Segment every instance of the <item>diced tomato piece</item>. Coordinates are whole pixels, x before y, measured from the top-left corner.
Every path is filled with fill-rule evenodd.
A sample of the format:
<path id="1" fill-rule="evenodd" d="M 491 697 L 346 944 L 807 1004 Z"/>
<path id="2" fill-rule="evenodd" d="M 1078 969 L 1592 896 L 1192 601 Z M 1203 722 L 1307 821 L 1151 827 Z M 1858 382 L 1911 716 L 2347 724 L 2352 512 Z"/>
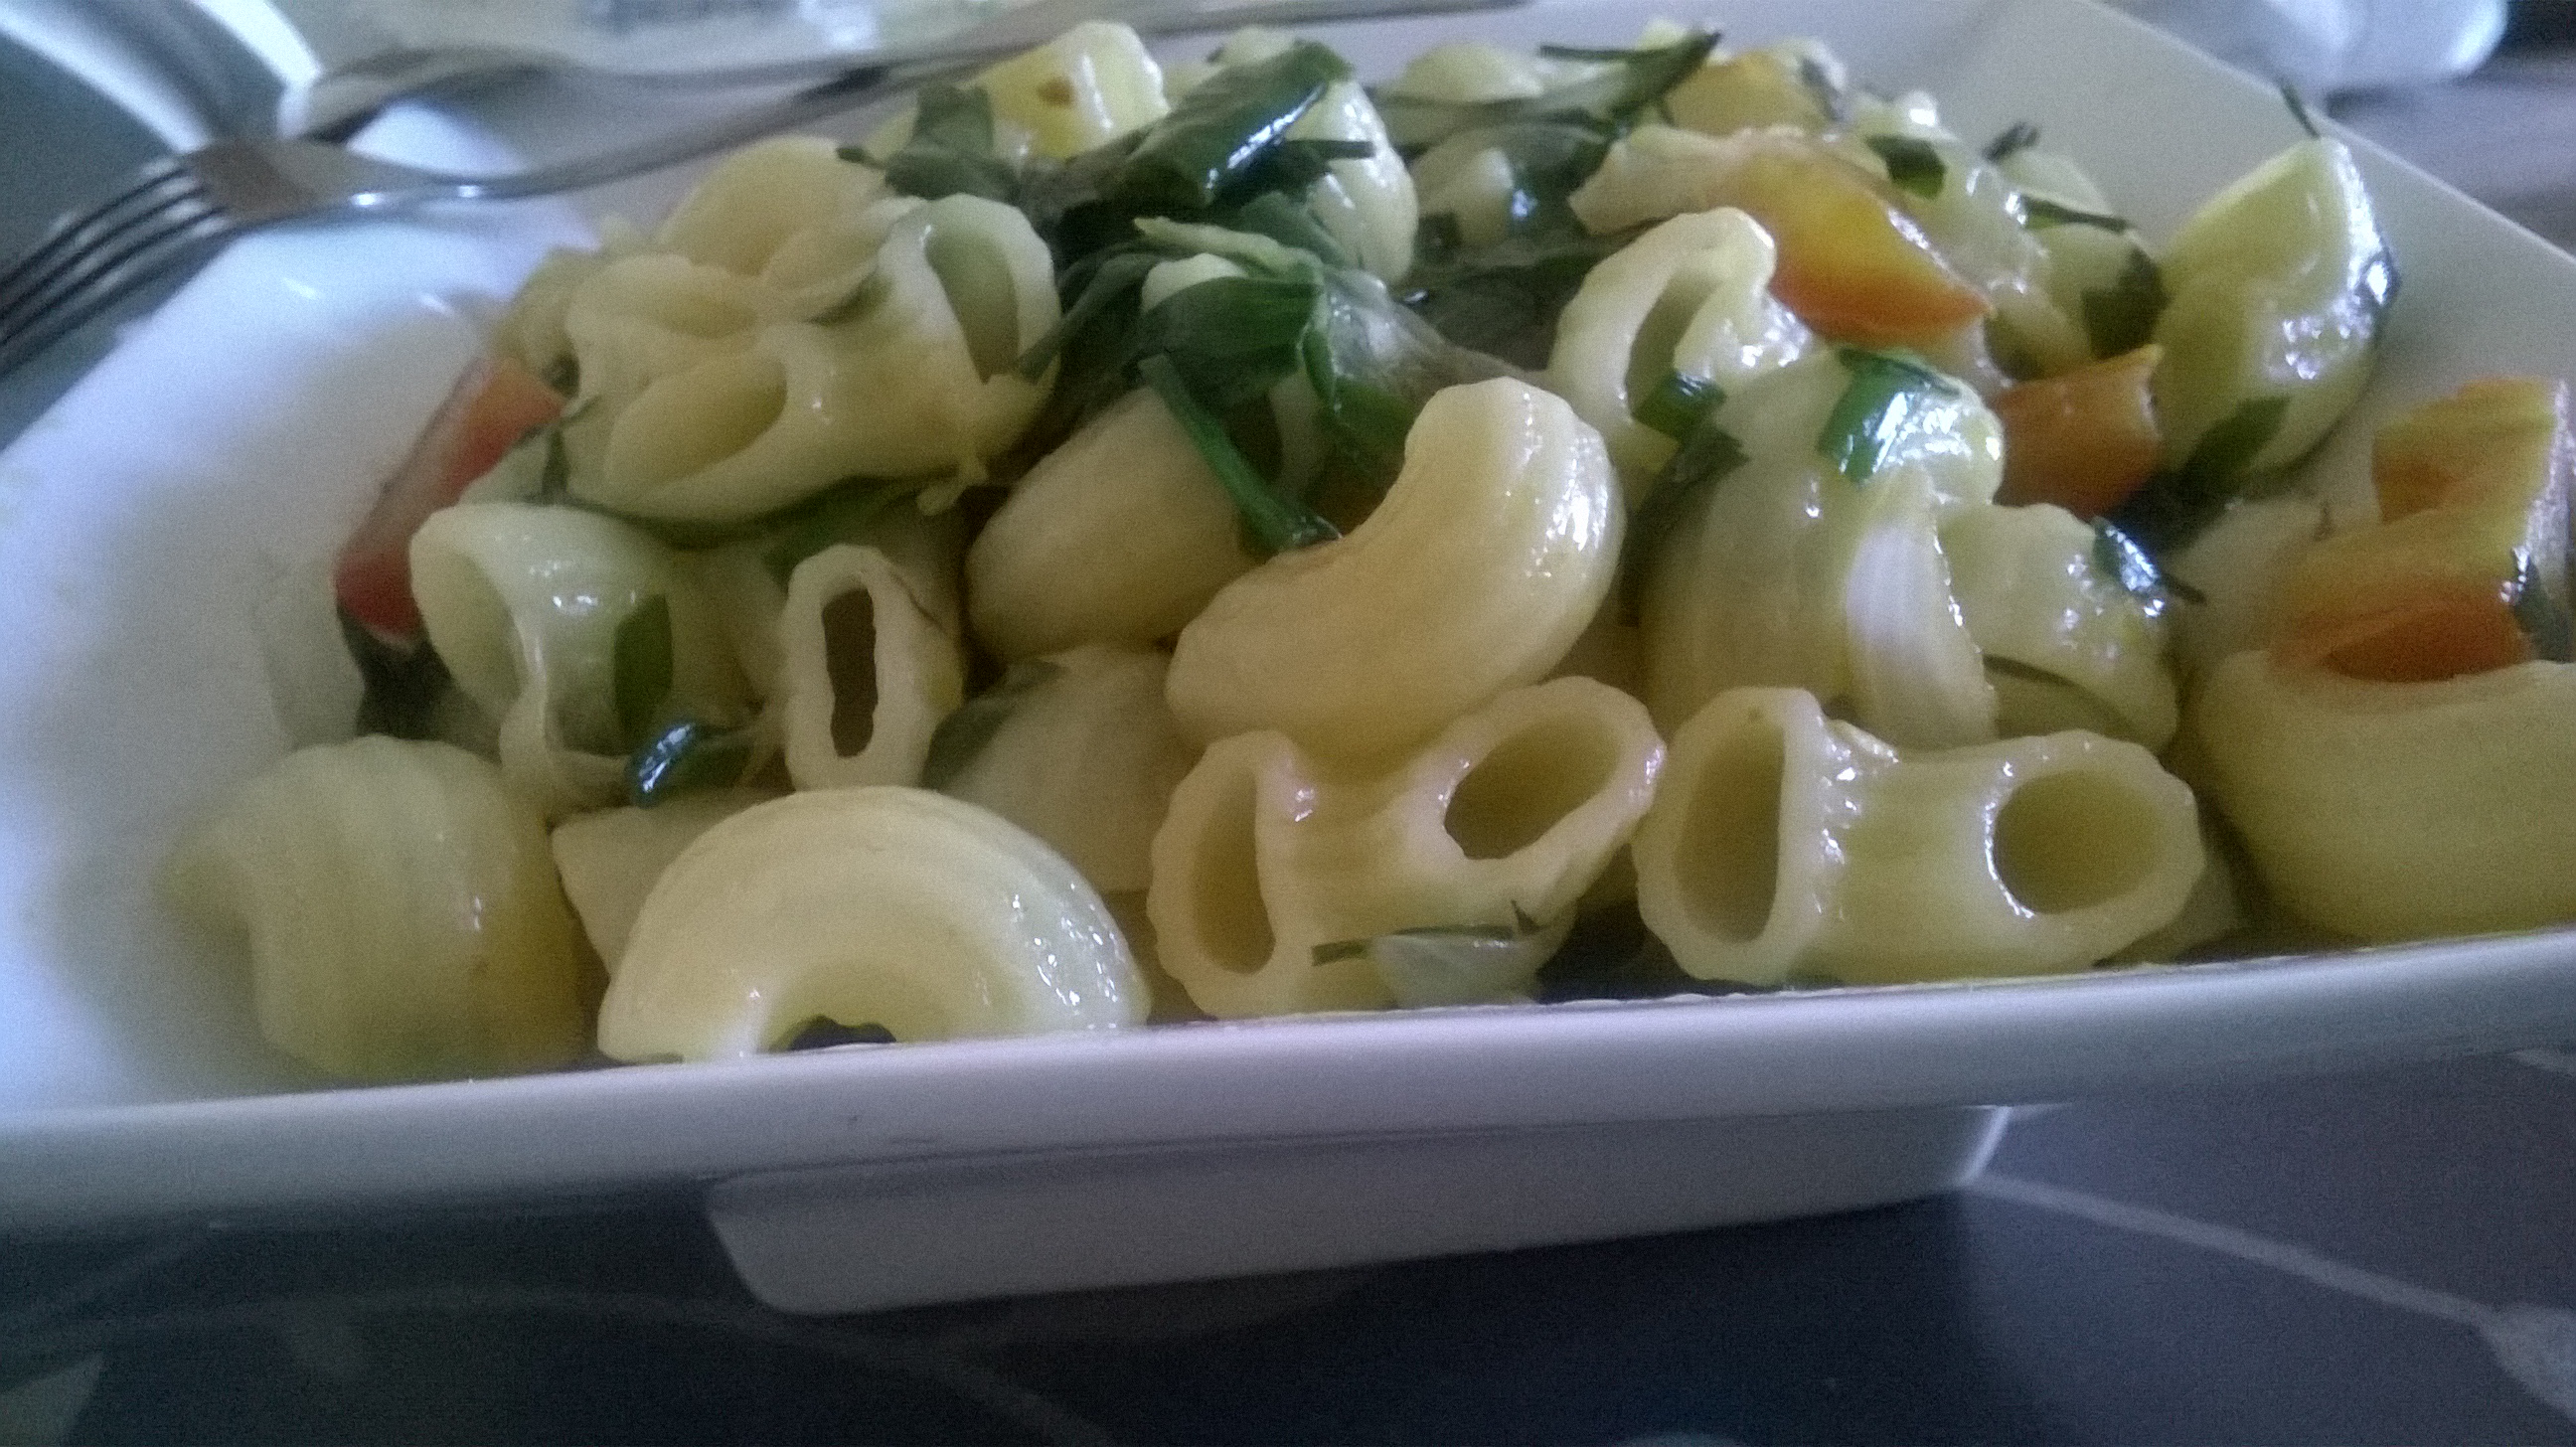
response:
<path id="1" fill-rule="evenodd" d="M 2507 591 L 2470 589 L 2426 593 L 2375 612 L 2331 621 L 2309 629 L 2296 629 L 2274 644 L 2274 656 L 2287 664 L 2312 664 L 2355 679 L 2384 682 L 2432 682 L 2531 661 L 2535 651 L 2516 617 Z"/>
<path id="2" fill-rule="evenodd" d="M 387 480 L 376 503 L 339 555 L 333 574 L 335 598 L 344 612 L 392 641 L 417 637 L 422 623 L 410 589 L 408 547 L 413 534 L 432 513 L 453 503 L 468 485 L 488 471 L 524 436 L 560 415 L 565 399 L 522 363 L 496 353 L 480 359 L 464 373 L 401 464 Z"/>
<path id="3" fill-rule="evenodd" d="M 2006 431 L 2005 469 L 1998 500 L 2008 504 L 2053 503 L 2087 521 L 2113 510 L 2143 486 L 2156 467 L 2163 446 L 2149 385 L 2163 349 L 2152 343 L 2060 375 L 2017 385 L 1996 396 L 1991 405 Z"/>

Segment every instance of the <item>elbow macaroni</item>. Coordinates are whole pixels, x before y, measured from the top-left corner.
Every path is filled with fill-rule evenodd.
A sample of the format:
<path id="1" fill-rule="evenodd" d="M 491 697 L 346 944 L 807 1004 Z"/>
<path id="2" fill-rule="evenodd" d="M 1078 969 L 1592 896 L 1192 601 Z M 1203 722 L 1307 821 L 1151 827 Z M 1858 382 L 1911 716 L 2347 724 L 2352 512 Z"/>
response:
<path id="1" fill-rule="evenodd" d="M 988 812 L 926 791 L 884 786 L 797 793 L 733 814 L 697 838 L 662 874 L 640 911 L 600 1011 L 599 1048 L 620 1060 L 739 1058 L 777 1048 L 817 1017 L 847 1025 L 876 1024 L 905 1041 L 1107 1028 L 1142 1023 L 1148 1000 L 1127 947 L 1099 895 L 1045 846 Z"/>
<path id="2" fill-rule="evenodd" d="M 240 789 L 185 839 L 171 861 L 168 886 L 185 912 L 247 934 L 259 1028 L 271 1044 L 334 1076 L 381 1080 L 450 1077 L 546 1068 L 575 1060 L 587 1045 L 579 937 L 550 865 L 542 820 L 508 790 L 493 765 L 451 746 L 372 737 L 299 751 Z"/>
<path id="3" fill-rule="evenodd" d="M 1751 376 L 1797 360 L 1813 341 L 1806 329 L 1768 294 L 1777 252 L 1763 229 L 1742 211 L 1723 209 L 1678 216 L 1659 224 L 1595 267 L 1561 315 L 1548 371 L 1549 385 L 1602 434 L 1633 500 L 1675 451 L 1676 441 L 1634 419 L 1634 408 L 1668 376 L 1676 374 L 1732 390 Z"/>
<path id="4" fill-rule="evenodd" d="M 777 627 L 780 659 L 779 723 L 787 772 L 799 790 L 875 784 L 915 785 L 939 722 L 963 700 L 963 667 L 956 641 L 926 613 L 893 565 L 875 548 L 839 543 L 804 560 L 790 577 Z"/>
<path id="5" fill-rule="evenodd" d="M 1209 740 L 1258 729 L 1276 729 L 1318 756 L 1381 759 L 1419 742 L 1498 692 L 1545 676 L 1592 619 L 1614 579 L 1621 519 L 1608 460 L 1597 434 L 1556 397 L 1511 379 L 1499 379 L 1435 393 L 1412 426 L 1401 473 L 1375 512 L 1347 537 L 1278 556 L 1227 585 L 1181 633 L 1167 686 L 1174 713 L 1194 738 Z"/>
<path id="6" fill-rule="evenodd" d="M 1362 777 L 1331 770 L 1277 732 L 1242 734 L 1211 747 L 1179 787 L 1155 841 L 1148 905 L 1162 965 L 1206 1012 L 1224 1018 L 1315 1010 L 1381 1008 L 1395 1001 L 1383 940 L 1401 933 L 1478 928 L 1507 935 L 1486 965 L 1497 994 L 1524 983 L 1562 940 L 1577 901 L 1611 863 L 1651 800 L 1663 748 L 1640 704 L 1590 679 L 1566 678 L 1505 693 L 1391 769 Z"/>
<path id="7" fill-rule="evenodd" d="M 2197 883 L 2205 861 L 2191 792 L 2137 745 L 2072 732 L 1954 750 L 1902 754 L 1852 726 L 1827 720 L 1811 695 L 1794 690 L 1740 689 L 1715 698 L 1676 735 L 1664 784 L 1635 838 L 1639 910 L 1690 975 L 1768 985 L 1819 974 L 1855 984 L 2076 970 L 2107 957 L 2176 917 Z"/>

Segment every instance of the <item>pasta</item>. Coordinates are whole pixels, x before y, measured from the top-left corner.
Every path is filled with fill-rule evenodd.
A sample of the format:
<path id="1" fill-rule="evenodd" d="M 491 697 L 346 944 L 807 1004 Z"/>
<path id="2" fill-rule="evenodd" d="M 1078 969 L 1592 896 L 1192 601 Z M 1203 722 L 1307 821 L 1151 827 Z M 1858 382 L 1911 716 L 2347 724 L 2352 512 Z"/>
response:
<path id="1" fill-rule="evenodd" d="M 1653 228 L 1596 267 L 1561 315 L 1548 381 L 1603 437 L 1633 494 L 1670 458 L 1678 442 L 1635 419 L 1633 412 L 1668 377 L 1682 377 L 1732 390 L 1760 371 L 1785 365 L 1806 352 L 1810 334 L 1768 294 L 1777 254 L 1768 235 L 1742 211 L 1722 210 L 1678 216 Z"/>
<path id="2" fill-rule="evenodd" d="M 1179 787 L 1155 844 L 1148 905 L 1163 966 L 1204 1010 L 1219 1017 L 1383 1006 L 1400 997 L 1407 950 L 1462 953 L 1478 999 L 1519 988 L 1561 941 L 1576 901 L 1606 868 L 1645 809 L 1663 750 L 1639 704 L 1589 679 L 1569 678 L 1507 693 L 1459 721 L 1399 767 L 1359 778 L 1326 769 L 1281 733 L 1241 733 L 1210 748 Z"/>
<path id="3" fill-rule="evenodd" d="M 617 1060 L 712 1060 L 886 1034 L 901 1042 L 1319 1011 L 1481 1005 L 1586 993 L 1951 980 L 2240 951 L 2256 930 L 2386 939 L 2576 920 L 2576 779 L 2554 749 L 2576 717 L 2566 546 L 2576 430 L 2564 387 L 2536 378 L 2476 382 L 2380 434 L 2369 509 L 2356 476 L 2288 479 L 2367 381 L 2396 272 L 2353 157 L 2321 136 L 2256 167 L 2157 247 L 2078 163 L 2019 125 L 1981 146 L 1950 132 L 1929 94 L 1873 94 L 1814 41 L 1727 53 L 1707 33 L 1659 24 L 1629 49 L 1522 54 L 1472 40 L 1437 47 L 1374 92 L 1325 46 L 1263 30 L 1166 69 L 1127 27 L 1096 21 L 919 98 L 860 147 L 782 136 L 721 161 L 660 225 L 547 257 L 498 323 L 492 345 L 333 572 L 369 730 L 408 735 L 297 753 L 219 810 L 173 857 L 177 896 L 249 932 L 270 1037 L 326 1070 L 375 1078 Z M 612 978 L 587 1020 L 583 937 Z"/>
<path id="4" fill-rule="evenodd" d="M 950 795 L 991 810 L 1048 845 L 1105 894 L 1141 893 L 1150 881 L 1151 843 L 1174 789 L 1195 761 L 1164 701 L 1166 660 L 1157 650 L 1090 644 L 1051 657 L 1036 665 L 1042 671 L 1035 685 L 1008 698 L 1007 713 L 980 747 L 939 786 Z"/>
<path id="5" fill-rule="evenodd" d="M 841 544 L 817 553 L 795 567 L 778 622 L 781 724 L 786 771 L 799 789 L 917 783 L 938 722 L 962 701 L 963 672 L 955 641 L 926 613 L 884 554 L 872 548 Z"/>
<path id="6" fill-rule="evenodd" d="M 754 806 L 708 829 L 662 872 L 638 915 L 600 1012 L 599 1047 L 615 1059 L 720 1059 L 772 1049 L 817 1017 L 852 1026 L 878 1024 L 903 1041 L 1141 1024 L 1145 995 L 1126 945 L 1099 895 L 1052 852 L 989 812 L 924 791 L 890 786 L 803 792 Z"/>
<path id="7" fill-rule="evenodd" d="M 1273 560 L 1227 585 L 1179 635 L 1168 687 L 1174 713 L 1195 738 L 1212 740 L 1255 729 L 1277 729 L 1311 752 L 1355 759 L 1381 758 L 1419 741 L 1486 697 L 1543 676 L 1593 617 L 1611 584 L 1621 520 L 1603 444 L 1560 399 L 1517 382 L 1499 380 L 1443 391 L 1426 406 L 1407 440 L 1405 470 L 1368 521 L 1346 538 Z M 1350 646 L 1382 618 L 1404 618 L 1407 633 L 1366 654 Z"/>
<path id="8" fill-rule="evenodd" d="M 2203 855 L 2191 793 L 2140 747 L 2078 732 L 1913 756 L 1825 716 L 1811 696 L 1792 690 L 1742 689 L 1716 697 L 1675 736 L 1671 770 L 1636 838 L 1639 910 L 1686 971 L 1701 978 L 1775 984 L 1802 974 L 1859 983 L 2077 969 L 2102 959 L 2176 917 L 2203 871 Z"/>
<path id="9" fill-rule="evenodd" d="M 507 788 L 495 766 L 449 745 L 370 738 L 300 750 L 244 787 L 184 840 L 167 870 L 170 893 L 183 911 L 248 936 L 258 1023 L 267 1040 L 314 1067 L 346 1077 L 392 1080 L 530 1070 L 567 1063 L 587 1049 L 579 937 L 552 874 L 541 819 Z"/>

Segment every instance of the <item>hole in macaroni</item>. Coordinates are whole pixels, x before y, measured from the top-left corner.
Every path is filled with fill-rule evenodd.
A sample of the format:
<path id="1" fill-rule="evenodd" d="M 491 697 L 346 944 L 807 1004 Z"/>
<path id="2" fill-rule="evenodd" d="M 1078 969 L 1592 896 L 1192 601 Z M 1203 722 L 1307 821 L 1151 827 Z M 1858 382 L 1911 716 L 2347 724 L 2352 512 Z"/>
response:
<path id="1" fill-rule="evenodd" d="M 1704 258 L 1694 258 L 1674 271 L 1643 321 L 1629 352 L 1625 389 L 1631 407 L 1641 403 L 1675 367 L 1676 353 L 1695 315 L 1714 293 L 1721 279 L 1707 270 Z"/>
<path id="2" fill-rule="evenodd" d="M 1541 721 L 1509 736 L 1462 776 L 1453 793 L 1443 822 L 1446 830 L 1469 860 L 1501 859 L 1524 849 L 1602 790 L 1617 762 L 1617 746 L 1589 717 L 1571 716 Z"/>
<path id="3" fill-rule="evenodd" d="M 1253 776 L 1238 772 L 1206 819 L 1193 862 L 1190 901 L 1195 932 L 1211 963 L 1237 974 L 1256 974 L 1268 961 L 1276 945 L 1259 888 L 1255 834 L 1257 791 Z"/>
<path id="4" fill-rule="evenodd" d="M 1713 935 L 1742 942 L 1760 937 L 1771 916 L 1777 895 L 1785 747 L 1780 726 L 1770 719 L 1753 719 L 1735 729 L 1704 761 L 1695 794 L 1689 803 L 1675 864 L 1693 921 Z"/>
<path id="5" fill-rule="evenodd" d="M 845 758 L 863 753 L 872 740 L 879 696 L 873 596 L 862 587 L 834 596 L 820 611 L 826 666 L 832 695 L 831 736 L 835 752 Z"/>
<path id="6" fill-rule="evenodd" d="M 752 447 L 779 419 L 787 406 L 785 366 L 770 357 L 746 354 L 717 359 L 653 382 L 615 419 L 606 470 L 619 488 L 651 488 L 691 475 Z"/>
<path id="7" fill-rule="evenodd" d="M 987 380 L 1011 367 L 1022 350 L 1018 321 L 1018 287 L 998 248 L 979 237 L 942 227 L 931 232 L 926 244 L 925 257 L 937 277 L 962 330 L 967 347 L 979 377 Z"/>
<path id="8" fill-rule="evenodd" d="M 2119 781 L 2080 769 L 2044 774 L 2018 787 L 1997 814 L 1989 848 L 1995 875 L 2018 902 L 2038 913 L 2059 913 L 2097 905 L 2136 888 L 2154 869 L 2161 830 L 2152 804 Z"/>

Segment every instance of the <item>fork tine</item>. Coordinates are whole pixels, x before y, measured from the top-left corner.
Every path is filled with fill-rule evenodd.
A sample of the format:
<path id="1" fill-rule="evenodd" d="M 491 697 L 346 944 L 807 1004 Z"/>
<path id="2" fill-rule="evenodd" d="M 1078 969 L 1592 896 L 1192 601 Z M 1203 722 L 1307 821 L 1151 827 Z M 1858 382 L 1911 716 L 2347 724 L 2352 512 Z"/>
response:
<path id="1" fill-rule="evenodd" d="M 155 159 L 128 175 L 117 189 L 88 206 L 57 217 L 38 238 L 0 270 L 0 295 L 16 288 L 23 275 L 68 245 L 78 245 L 77 237 L 91 233 L 103 221 L 172 181 L 189 176 L 189 170 L 182 156 L 174 155 Z"/>
<path id="2" fill-rule="evenodd" d="M 0 312 L 5 312 L 25 296 L 45 286 L 66 267 L 103 247 L 112 247 L 129 231 L 154 227 L 167 212 L 205 196 L 204 184 L 191 172 L 180 168 L 156 177 L 145 184 L 128 188 L 107 202 L 56 222 L 44 239 L 15 259 L 0 277 Z"/>
<path id="3" fill-rule="evenodd" d="M 196 237 L 207 222 L 224 229 L 229 223 L 219 207 L 203 196 L 184 197 L 147 217 L 138 218 L 56 266 L 46 278 L 15 297 L 0 299 L 0 338 L 31 330 L 49 311 L 78 304 L 83 294 L 118 276 L 140 280 L 132 264 L 157 252 L 167 242 Z"/>
<path id="4" fill-rule="evenodd" d="M 139 242 L 114 259 L 101 258 L 84 270 L 84 284 L 51 292 L 42 307 L 20 308 L 13 314 L 0 314 L 0 374 L 23 362 L 127 293 L 234 230 L 229 217 L 210 208 L 189 221 Z"/>

